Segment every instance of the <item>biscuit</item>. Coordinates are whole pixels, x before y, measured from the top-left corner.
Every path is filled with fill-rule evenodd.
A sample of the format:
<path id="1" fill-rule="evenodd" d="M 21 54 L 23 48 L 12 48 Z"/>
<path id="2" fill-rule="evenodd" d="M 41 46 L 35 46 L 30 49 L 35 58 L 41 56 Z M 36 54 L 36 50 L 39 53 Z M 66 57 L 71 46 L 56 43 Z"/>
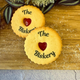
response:
<path id="1" fill-rule="evenodd" d="M 25 38 L 30 32 L 36 28 L 41 27 L 45 25 L 45 19 L 44 15 L 40 9 L 36 7 L 28 5 L 26 6 L 27 5 L 23 6 L 17 9 L 13 15 L 11 22 L 11 25 L 14 32 L 19 36 Z"/>
<path id="2" fill-rule="evenodd" d="M 47 27 L 39 27 L 41 28 L 37 28 L 30 33 L 26 38 L 24 45 L 24 49 L 26 53 L 26 55 L 27 55 L 29 59 L 35 63 L 45 65 L 43 64 L 48 64 L 54 61 L 58 58 L 61 53 L 62 47 L 62 42 L 60 37 L 58 33 L 51 28 Z"/>

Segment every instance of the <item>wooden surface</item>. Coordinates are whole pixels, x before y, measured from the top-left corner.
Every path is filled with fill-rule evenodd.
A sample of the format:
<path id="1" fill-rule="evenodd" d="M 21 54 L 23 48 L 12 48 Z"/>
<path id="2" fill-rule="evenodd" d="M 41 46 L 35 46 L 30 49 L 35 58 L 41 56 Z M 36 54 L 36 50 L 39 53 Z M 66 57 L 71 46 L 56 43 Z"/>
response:
<path id="1" fill-rule="evenodd" d="M 6 24 L 5 27 L 5 29 L 0 30 L 0 69 L 57 69 L 61 70 L 68 69 L 68 70 L 75 69 L 80 69 L 80 5 L 74 6 L 64 6 L 56 5 L 51 9 L 53 10 L 49 11 L 46 15 L 45 13 L 46 22 L 46 26 L 52 27 L 52 28 L 58 32 L 62 39 L 63 47 L 62 52 L 58 59 L 52 63 L 47 65 L 43 65 L 45 66 L 35 64 L 29 60 L 25 54 L 24 49 L 24 40 L 26 40 L 19 37 L 12 31 L 11 26 Z M 0 0 L 0 7 L 1 7 L 6 4 L 5 0 Z"/>

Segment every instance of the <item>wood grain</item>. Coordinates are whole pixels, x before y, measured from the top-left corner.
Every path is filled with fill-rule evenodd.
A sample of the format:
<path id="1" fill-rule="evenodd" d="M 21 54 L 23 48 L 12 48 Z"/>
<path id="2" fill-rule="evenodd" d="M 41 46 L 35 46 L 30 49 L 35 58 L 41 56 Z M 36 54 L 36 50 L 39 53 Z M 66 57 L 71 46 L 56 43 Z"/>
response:
<path id="1" fill-rule="evenodd" d="M 67 6 L 55 5 L 46 15 L 45 13 L 46 22 L 46 26 L 48 26 L 52 28 L 58 32 L 62 39 L 63 47 L 62 52 L 58 59 L 52 63 L 47 65 L 39 65 L 35 64 L 29 60 L 25 54 L 24 49 L 24 40 L 26 39 L 23 39 L 17 36 L 12 30 L 10 24 L 8 26 L 6 23 L 5 28 L 5 29 L 0 30 L 0 69 L 29 69 L 27 70 L 32 69 L 52 69 L 67 70 L 65 69 L 69 70 L 73 70 L 74 69 L 79 70 L 80 68 L 80 5 L 74 6 Z M 1 7 L 6 4 L 5 0 L 0 0 L 0 7 Z"/>

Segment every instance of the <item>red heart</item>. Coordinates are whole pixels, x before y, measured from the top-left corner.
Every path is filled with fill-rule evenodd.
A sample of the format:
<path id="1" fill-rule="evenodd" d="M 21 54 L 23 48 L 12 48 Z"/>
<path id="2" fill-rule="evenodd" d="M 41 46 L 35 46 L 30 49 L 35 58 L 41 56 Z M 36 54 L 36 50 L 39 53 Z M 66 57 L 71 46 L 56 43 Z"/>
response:
<path id="1" fill-rule="evenodd" d="M 31 23 L 31 19 L 29 18 L 24 18 L 23 21 L 25 25 L 25 26 L 29 26 Z"/>
<path id="2" fill-rule="evenodd" d="M 41 43 L 40 41 L 38 44 L 39 48 L 43 51 L 46 49 L 47 45 L 47 43 L 45 42 Z"/>

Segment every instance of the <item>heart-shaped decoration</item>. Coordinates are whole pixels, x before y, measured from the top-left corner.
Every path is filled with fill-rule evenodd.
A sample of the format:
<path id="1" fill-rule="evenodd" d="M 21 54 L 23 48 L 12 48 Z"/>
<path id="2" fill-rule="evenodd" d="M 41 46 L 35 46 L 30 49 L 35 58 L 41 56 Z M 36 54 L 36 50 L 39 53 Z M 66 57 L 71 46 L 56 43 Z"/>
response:
<path id="1" fill-rule="evenodd" d="M 28 27 L 31 23 L 31 19 L 29 18 L 25 18 L 24 17 L 23 22 L 25 25 L 26 26 Z"/>
<path id="2" fill-rule="evenodd" d="M 43 42 L 39 42 L 38 44 L 39 48 L 43 51 L 46 49 L 47 45 L 47 43 L 45 42 L 41 43 Z"/>

